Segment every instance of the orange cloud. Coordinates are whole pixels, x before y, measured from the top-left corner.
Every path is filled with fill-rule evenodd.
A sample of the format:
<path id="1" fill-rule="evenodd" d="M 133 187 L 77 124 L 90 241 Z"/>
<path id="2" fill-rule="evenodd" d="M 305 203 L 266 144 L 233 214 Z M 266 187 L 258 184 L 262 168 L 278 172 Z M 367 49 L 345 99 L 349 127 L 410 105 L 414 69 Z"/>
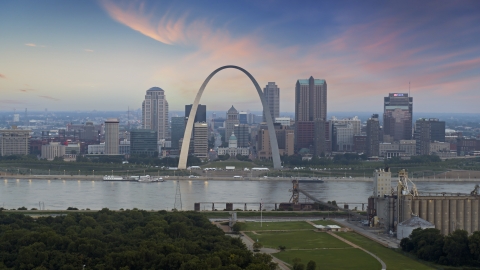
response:
<path id="1" fill-rule="evenodd" d="M 36 47 L 37 45 L 32 43 L 28 43 L 24 45 L 27 45 L 25 46 Z"/>

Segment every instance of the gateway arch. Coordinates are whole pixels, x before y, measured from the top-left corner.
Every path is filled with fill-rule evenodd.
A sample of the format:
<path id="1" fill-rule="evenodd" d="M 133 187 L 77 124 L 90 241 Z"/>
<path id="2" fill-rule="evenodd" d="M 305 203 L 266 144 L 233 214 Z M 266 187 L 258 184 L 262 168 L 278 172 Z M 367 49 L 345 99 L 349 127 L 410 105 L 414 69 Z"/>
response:
<path id="1" fill-rule="evenodd" d="M 241 71 L 247 75 L 250 79 L 254 85 L 259 95 L 262 105 L 269 133 L 270 142 L 272 153 L 273 164 L 275 169 L 281 169 L 281 164 L 277 140 L 272 118 L 268 105 L 265 99 L 262 91 L 259 85 L 253 76 L 249 72 L 242 68 L 237 66 L 231 65 L 226 65 L 228 66 L 223 66 L 213 71 L 206 79 L 199 90 L 196 96 L 191 110 L 188 119 L 186 126 L 182 144 L 178 167 L 178 169 L 187 169 L 187 161 L 190 143 L 194 121 L 199 102 L 204 91 L 208 83 L 215 74 L 224 69 L 233 68 Z"/>

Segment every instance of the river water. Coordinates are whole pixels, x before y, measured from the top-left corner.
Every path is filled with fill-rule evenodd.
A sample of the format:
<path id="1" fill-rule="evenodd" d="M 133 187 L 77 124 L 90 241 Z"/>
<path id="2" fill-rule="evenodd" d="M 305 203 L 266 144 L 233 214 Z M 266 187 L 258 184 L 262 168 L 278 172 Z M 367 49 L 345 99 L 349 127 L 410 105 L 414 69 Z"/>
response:
<path id="1" fill-rule="evenodd" d="M 201 181 L 197 180 L 189 181 L 170 181 L 155 183 L 121 182 L 112 182 L 84 180 L 80 181 L 71 180 L 9 179 L 4 179 L 0 186 L 0 205 L 7 209 L 17 208 L 23 206 L 29 208 L 39 208 L 39 204 L 47 210 L 64 210 L 70 207 L 95 209 L 108 208 L 113 210 L 138 208 L 148 210 L 170 210 L 174 208 L 176 196 L 178 205 L 177 187 L 179 183 L 183 210 L 193 210 L 195 202 L 204 202 L 201 206 L 202 210 L 212 210 L 211 202 L 217 202 L 214 207 L 220 210 L 225 208 L 225 202 L 239 203 L 233 207 L 243 209 L 245 203 L 249 203 L 246 208 L 258 210 L 258 205 L 252 203 L 263 202 L 266 210 L 274 208 L 274 203 L 288 202 L 291 196 L 292 183 L 288 181 L 269 180 L 257 181 L 237 181 L 229 180 Z M 361 207 L 358 203 L 367 203 L 367 199 L 373 192 L 372 182 L 340 181 L 326 181 L 322 183 L 302 183 L 301 188 L 323 201 L 335 201 Z M 416 182 L 417 187 L 420 192 L 439 192 L 470 193 L 474 188 L 475 182 Z M 301 195 L 299 199 L 303 202 L 307 199 Z"/>

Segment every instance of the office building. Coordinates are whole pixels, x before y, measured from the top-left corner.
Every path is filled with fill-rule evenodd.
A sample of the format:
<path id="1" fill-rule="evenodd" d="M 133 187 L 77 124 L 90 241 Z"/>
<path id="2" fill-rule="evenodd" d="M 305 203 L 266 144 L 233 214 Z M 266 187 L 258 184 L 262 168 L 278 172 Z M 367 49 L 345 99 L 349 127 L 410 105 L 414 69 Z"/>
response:
<path id="1" fill-rule="evenodd" d="M 277 123 L 275 123 L 274 126 L 280 155 L 284 155 L 289 156 L 294 154 L 294 130 L 288 128 Z M 269 133 L 268 129 L 266 125 L 262 125 L 257 133 L 257 150 L 258 158 L 264 160 L 268 160 L 272 158 L 272 154 Z"/>
<path id="2" fill-rule="evenodd" d="M 88 145 L 88 148 L 87 153 L 91 155 L 103 155 L 105 151 L 105 143 L 101 143 L 101 144 L 92 145 Z"/>
<path id="3" fill-rule="evenodd" d="M 29 137 L 30 130 L 21 130 L 15 128 L 8 130 L 0 130 L 0 152 L 1 156 L 16 155 L 29 155 Z"/>
<path id="4" fill-rule="evenodd" d="M 321 79 L 314 79 L 312 76 L 308 79 L 303 79 L 297 80 L 295 91 L 295 122 L 304 121 L 313 121 L 316 119 L 322 119 L 326 120 L 327 114 L 327 84 L 325 80 Z"/>
<path id="5" fill-rule="evenodd" d="M 350 123 L 333 123 L 333 136 L 332 134 L 333 151 L 344 152 L 352 152 L 353 150 L 353 146 L 354 126 Z"/>
<path id="6" fill-rule="evenodd" d="M 317 119 L 314 123 L 314 151 L 314 155 L 319 156 L 324 156 L 328 151 L 326 137 L 325 135 L 326 131 L 326 121 L 323 119 Z"/>
<path id="7" fill-rule="evenodd" d="M 430 143 L 436 142 L 445 142 L 445 122 L 439 120 L 435 118 L 425 119 L 427 118 L 421 118 L 416 121 L 415 126 L 415 132 L 414 137 L 416 141 L 416 149 L 417 155 L 431 155 L 430 148 Z"/>
<path id="8" fill-rule="evenodd" d="M 66 146 L 61 144 L 58 142 L 51 142 L 47 145 L 42 145 L 41 150 L 41 158 L 43 159 L 52 160 L 56 158 L 57 157 L 63 157 L 65 154 L 65 150 Z"/>
<path id="9" fill-rule="evenodd" d="M 103 154 L 110 155 L 118 155 L 119 153 L 119 120 L 115 118 L 110 118 L 105 121 L 105 153 Z"/>
<path id="10" fill-rule="evenodd" d="M 143 129 L 148 129 L 153 130 L 157 132 L 158 139 L 170 139 L 169 128 L 169 115 L 168 117 L 169 109 L 168 104 L 164 90 L 158 87 L 153 87 L 146 91 L 145 99 L 142 104 L 142 125 Z"/>
<path id="11" fill-rule="evenodd" d="M 365 154 L 367 149 L 366 146 L 367 136 L 363 135 L 354 135 L 353 140 L 354 147 L 353 151 L 360 154 Z"/>
<path id="12" fill-rule="evenodd" d="M 238 124 L 234 126 L 234 132 L 237 139 L 238 147 L 249 147 L 250 145 L 250 129 L 248 124 Z"/>
<path id="13" fill-rule="evenodd" d="M 273 120 L 279 117 L 280 107 L 279 103 L 280 97 L 280 90 L 275 83 L 276 82 L 269 82 L 263 90 L 264 97 L 267 103 L 272 119 Z M 263 122 L 267 122 L 264 114 L 263 117 Z"/>
<path id="14" fill-rule="evenodd" d="M 228 140 L 233 132 L 234 132 L 234 126 L 238 124 L 240 124 L 239 119 L 239 114 L 237 110 L 235 109 L 233 105 L 232 106 L 228 111 L 226 115 L 225 126 L 225 134 L 224 141 L 228 141 Z"/>
<path id="15" fill-rule="evenodd" d="M 314 141 L 315 135 L 315 121 L 321 120 L 326 121 L 327 113 L 327 84 L 325 80 L 321 79 L 314 79 L 312 76 L 308 79 L 303 79 L 297 80 L 295 90 L 295 147 L 296 151 L 306 148 L 310 149 L 314 147 L 315 143 Z M 322 147 L 325 148 L 325 144 L 321 144 L 317 139 L 317 144 L 318 146 L 316 152 L 320 151 Z"/>
<path id="16" fill-rule="evenodd" d="M 366 153 L 368 157 L 379 156 L 380 129 L 379 118 L 378 114 L 373 114 L 372 117 L 367 120 L 366 134 Z"/>
<path id="17" fill-rule="evenodd" d="M 153 130 L 145 129 L 135 129 L 131 130 L 130 137 L 130 155 L 154 156 L 158 156 L 158 141 L 157 132 Z"/>
<path id="18" fill-rule="evenodd" d="M 291 126 L 291 122 L 292 120 L 288 117 L 278 117 L 274 119 L 275 124 L 276 123 L 279 123 L 284 126 Z"/>
<path id="19" fill-rule="evenodd" d="M 334 116 L 330 120 L 333 125 L 339 124 L 342 125 L 342 124 L 351 125 L 353 129 L 353 135 L 360 135 L 361 133 L 361 123 L 360 119 L 356 116 L 352 118 L 349 118 L 339 119 Z"/>
<path id="20" fill-rule="evenodd" d="M 194 132 L 193 144 L 194 151 L 193 153 L 196 157 L 204 159 L 208 157 L 208 124 L 206 123 L 195 123 L 193 132 Z"/>
<path id="21" fill-rule="evenodd" d="M 183 117 L 172 117 L 171 120 L 171 144 L 173 149 L 180 149 L 179 144 L 179 140 L 184 137 L 186 123 L 185 122 L 185 118 Z"/>
<path id="22" fill-rule="evenodd" d="M 119 149 L 119 154 L 124 155 L 130 155 L 130 150 L 131 144 L 130 146 L 130 141 L 129 141 L 125 139 L 121 141 L 120 140 Z"/>
<path id="23" fill-rule="evenodd" d="M 195 116 L 194 123 L 201 122 L 207 122 L 206 115 L 206 105 L 199 104 L 197 108 L 196 114 Z M 185 121 L 189 119 L 188 118 L 190 114 L 191 109 L 193 105 L 191 104 L 189 105 L 185 105 Z"/>
<path id="24" fill-rule="evenodd" d="M 248 124 L 248 113 L 246 112 L 240 112 L 239 115 L 239 120 L 240 124 Z"/>
<path id="25" fill-rule="evenodd" d="M 383 130 L 383 142 L 390 142 L 402 140 L 410 140 L 412 137 L 412 122 L 413 102 L 413 98 L 409 97 L 407 93 L 390 93 L 389 96 L 384 98 Z"/>

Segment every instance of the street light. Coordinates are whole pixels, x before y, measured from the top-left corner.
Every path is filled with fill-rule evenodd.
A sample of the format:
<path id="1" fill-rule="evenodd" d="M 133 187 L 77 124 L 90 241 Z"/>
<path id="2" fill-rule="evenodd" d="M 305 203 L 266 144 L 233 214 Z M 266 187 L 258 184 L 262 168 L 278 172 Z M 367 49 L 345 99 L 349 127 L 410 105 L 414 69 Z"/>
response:
<path id="1" fill-rule="evenodd" d="M 80 169 L 78 172 L 78 175 L 80 175 Z"/>
<path id="2" fill-rule="evenodd" d="M 92 170 L 93 176 L 94 177 L 95 177 L 94 170 Z"/>
<path id="3" fill-rule="evenodd" d="M 64 171 L 64 177 L 65 175 L 65 169 Z"/>

